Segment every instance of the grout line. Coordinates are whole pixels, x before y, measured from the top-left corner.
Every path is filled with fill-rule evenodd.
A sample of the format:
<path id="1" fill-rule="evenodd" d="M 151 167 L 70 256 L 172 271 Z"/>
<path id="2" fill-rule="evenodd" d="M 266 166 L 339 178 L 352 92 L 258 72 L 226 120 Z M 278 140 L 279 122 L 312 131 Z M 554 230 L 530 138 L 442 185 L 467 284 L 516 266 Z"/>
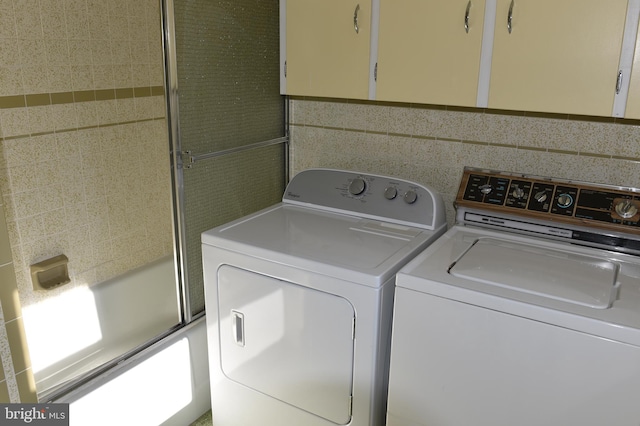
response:
<path id="1" fill-rule="evenodd" d="M 30 134 L 19 135 L 3 137 L 0 137 L 0 142 L 13 140 L 26 139 L 33 137 L 50 135 L 55 134 L 68 133 L 77 131 L 112 127 L 131 124 L 141 123 L 146 122 L 166 120 L 164 116 L 156 117 L 138 120 L 127 121 L 121 122 L 100 124 L 92 126 L 87 126 L 72 128 L 63 129 L 59 129 L 47 132 L 41 132 Z"/>

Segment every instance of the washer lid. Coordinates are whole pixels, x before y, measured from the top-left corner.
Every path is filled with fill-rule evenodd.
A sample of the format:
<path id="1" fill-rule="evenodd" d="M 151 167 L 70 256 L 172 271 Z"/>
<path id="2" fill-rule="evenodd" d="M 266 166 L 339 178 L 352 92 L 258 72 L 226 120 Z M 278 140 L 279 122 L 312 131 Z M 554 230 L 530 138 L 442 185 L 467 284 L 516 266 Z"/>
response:
<path id="1" fill-rule="evenodd" d="M 561 242 L 486 229 L 455 225 L 397 273 L 396 289 L 401 288 L 521 317 L 556 325 L 570 329 L 640 346 L 640 257 Z"/>
<path id="2" fill-rule="evenodd" d="M 616 279 L 618 271 L 618 265 L 607 260 L 576 253 L 565 252 L 502 240 L 490 238 L 480 238 L 448 271 L 454 276 L 562 301 L 599 309 L 609 308 L 616 296 Z"/>

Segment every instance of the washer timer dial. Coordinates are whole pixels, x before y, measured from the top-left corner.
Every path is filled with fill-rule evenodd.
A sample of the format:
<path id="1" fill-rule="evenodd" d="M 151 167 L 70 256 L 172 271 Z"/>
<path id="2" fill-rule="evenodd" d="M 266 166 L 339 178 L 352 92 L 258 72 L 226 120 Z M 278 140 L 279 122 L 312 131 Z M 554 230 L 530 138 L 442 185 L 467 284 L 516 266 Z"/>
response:
<path id="1" fill-rule="evenodd" d="M 625 199 L 617 202 L 614 207 L 615 211 L 618 215 L 624 219 L 628 219 L 633 217 L 638 213 L 638 209 L 631 199 Z"/>

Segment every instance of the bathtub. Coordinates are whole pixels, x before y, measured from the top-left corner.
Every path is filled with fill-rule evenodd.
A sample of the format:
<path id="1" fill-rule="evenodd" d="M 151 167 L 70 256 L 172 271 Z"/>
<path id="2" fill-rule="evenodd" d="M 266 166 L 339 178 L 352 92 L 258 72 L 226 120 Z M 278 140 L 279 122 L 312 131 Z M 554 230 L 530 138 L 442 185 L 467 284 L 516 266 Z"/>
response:
<path id="1" fill-rule="evenodd" d="M 131 357 L 121 361 L 111 368 L 83 383 L 61 397 L 45 400 L 70 404 L 70 426 L 83 426 L 115 425 L 120 424 L 182 426 L 189 424 L 211 408 L 205 320 L 204 315 L 184 327 L 179 325 L 173 258 L 166 258 L 152 263 L 132 272 L 81 291 L 83 300 L 77 300 L 73 306 L 66 302 L 73 317 L 79 315 L 88 332 L 75 332 L 75 336 L 95 334 L 91 330 L 98 328 L 100 339 L 63 360 L 69 364 L 68 374 L 76 374 L 83 369 L 87 371 L 149 341 L 153 336 L 164 336 Z M 91 312 L 79 313 L 80 307 L 92 306 Z M 64 370 L 55 373 L 60 380 L 65 375 Z M 39 372 L 41 380 L 49 380 L 43 373 L 46 369 Z"/>
<path id="2" fill-rule="evenodd" d="M 166 257 L 107 281 L 91 286 L 77 286 L 24 308 L 23 313 L 36 386 L 40 400 L 45 400 L 71 381 L 96 371 L 99 367 L 148 342 L 179 324 L 178 302 L 173 257 Z"/>
<path id="3" fill-rule="evenodd" d="M 203 316 L 190 324 L 178 330 L 102 376 L 97 378 L 62 398 L 52 402 L 64 402 L 70 404 L 70 426 L 110 426 L 114 425 L 183 426 L 190 424 L 211 408 L 205 317 Z"/>

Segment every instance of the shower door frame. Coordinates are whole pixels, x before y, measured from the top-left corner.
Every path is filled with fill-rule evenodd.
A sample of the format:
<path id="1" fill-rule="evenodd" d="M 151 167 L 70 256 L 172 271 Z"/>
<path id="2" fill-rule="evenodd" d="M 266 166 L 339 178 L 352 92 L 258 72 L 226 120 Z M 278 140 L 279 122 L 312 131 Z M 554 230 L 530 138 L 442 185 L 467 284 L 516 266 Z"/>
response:
<path id="1" fill-rule="evenodd" d="M 172 185 L 173 213 L 174 251 L 175 269 L 179 298 L 179 314 L 183 324 L 187 324 L 195 319 L 191 313 L 188 289 L 188 279 L 182 271 L 186 271 L 186 264 L 184 246 L 182 242 L 186 233 L 183 215 L 184 207 L 184 188 L 182 171 L 182 161 L 179 124 L 179 103 L 177 74 L 177 57 L 175 35 L 175 18 L 173 0 L 159 0 L 161 4 L 162 40 L 164 59 L 165 89 L 165 100 L 166 116 L 169 145 Z"/>
<path id="2" fill-rule="evenodd" d="M 289 100 L 287 96 L 283 96 L 284 108 L 283 126 L 284 136 L 279 138 L 261 141 L 233 148 L 198 155 L 182 149 L 182 144 L 179 119 L 179 95 L 177 61 L 176 34 L 174 0 L 161 0 L 164 62 L 165 70 L 165 93 L 167 122 L 170 150 L 173 204 L 174 236 L 174 251 L 176 270 L 176 277 L 180 299 L 180 314 L 183 321 L 182 325 L 186 325 L 205 315 L 205 309 L 194 314 L 191 308 L 187 259 L 186 238 L 186 225 L 184 217 L 185 205 L 183 171 L 185 167 L 190 168 L 195 162 L 279 144 L 284 145 L 284 183 L 289 182 Z M 283 46 L 281 38 L 280 49 Z"/>

